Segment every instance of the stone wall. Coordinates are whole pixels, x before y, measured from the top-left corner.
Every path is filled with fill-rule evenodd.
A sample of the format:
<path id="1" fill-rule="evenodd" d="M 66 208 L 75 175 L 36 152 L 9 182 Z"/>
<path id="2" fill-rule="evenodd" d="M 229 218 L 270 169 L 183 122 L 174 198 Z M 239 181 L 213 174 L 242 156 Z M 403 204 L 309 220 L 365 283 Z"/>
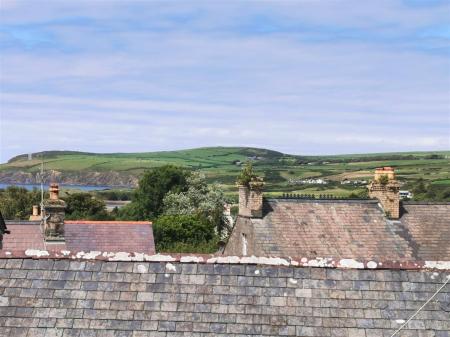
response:
<path id="1" fill-rule="evenodd" d="M 11 259 L 0 259 L 0 336 L 97 336 L 125 337 L 132 336 L 311 336 L 381 337 L 389 336 L 423 304 L 448 278 L 448 271 L 346 269 L 223 263 L 137 262 L 83 261 L 65 259 Z M 445 337 L 450 336 L 450 282 L 408 325 L 398 336 Z"/>

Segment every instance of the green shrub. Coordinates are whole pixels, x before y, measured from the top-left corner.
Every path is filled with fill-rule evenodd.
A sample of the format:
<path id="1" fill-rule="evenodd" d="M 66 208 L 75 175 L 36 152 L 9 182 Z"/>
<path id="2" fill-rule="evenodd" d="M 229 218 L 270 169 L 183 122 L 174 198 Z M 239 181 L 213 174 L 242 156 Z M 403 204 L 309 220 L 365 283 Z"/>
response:
<path id="1" fill-rule="evenodd" d="M 22 187 L 10 186 L 5 189 L 0 189 L 0 209 L 2 213 L 4 218 L 8 220 L 27 220 L 31 214 L 33 205 L 39 205 L 41 200 L 40 192 L 36 189 L 29 191 Z M 47 192 L 44 196 L 47 197 Z"/>
<path id="2" fill-rule="evenodd" d="M 250 182 L 256 178 L 256 174 L 254 172 L 253 167 L 251 162 L 246 162 L 240 174 L 237 178 L 237 183 L 238 185 L 249 186 Z"/>
<path id="3" fill-rule="evenodd" d="M 153 223 L 153 231 L 157 251 L 172 252 L 184 252 L 211 253 L 217 251 L 217 245 L 218 239 L 215 233 L 214 225 L 209 222 L 205 217 L 197 215 L 162 215 Z"/>
<path id="4" fill-rule="evenodd" d="M 66 210 L 66 219 L 77 220 L 81 219 L 86 220 L 110 220 L 111 218 L 106 209 L 106 206 L 103 200 L 98 199 L 94 198 L 91 194 L 87 193 L 75 193 L 71 194 L 68 194 L 64 199 L 67 205 Z"/>
<path id="5" fill-rule="evenodd" d="M 381 175 L 378 180 L 380 184 L 385 185 L 387 185 L 389 182 L 389 177 L 386 175 Z"/>

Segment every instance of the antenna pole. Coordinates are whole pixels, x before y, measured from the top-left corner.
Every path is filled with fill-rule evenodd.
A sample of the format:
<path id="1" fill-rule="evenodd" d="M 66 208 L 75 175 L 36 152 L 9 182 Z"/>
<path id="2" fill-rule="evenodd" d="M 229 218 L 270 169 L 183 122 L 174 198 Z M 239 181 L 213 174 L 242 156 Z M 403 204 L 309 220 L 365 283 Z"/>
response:
<path id="1" fill-rule="evenodd" d="M 42 153 L 41 169 L 40 180 L 41 187 L 40 185 L 41 191 L 41 213 L 40 213 L 42 218 L 43 217 L 44 205 L 44 188 L 43 184 L 44 176 L 43 178 L 44 172 L 44 160 L 43 155 Z"/>

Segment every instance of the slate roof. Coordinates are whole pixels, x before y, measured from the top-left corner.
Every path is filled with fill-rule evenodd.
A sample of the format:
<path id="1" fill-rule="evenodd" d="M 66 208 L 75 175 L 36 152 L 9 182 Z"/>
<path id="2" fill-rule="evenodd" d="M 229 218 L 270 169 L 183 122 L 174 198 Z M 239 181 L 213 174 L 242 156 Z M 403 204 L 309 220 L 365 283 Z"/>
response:
<path id="1" fill-rule="evenodd" d="M 450 260 L 450 203 L 423 204 L 417 203 L 403 203 L 402 215 L 398 221 L 387 220 L 377 201 L 373 200 L 318 200 L 286 199 L 266 199 L 264 203 L 264 215 L 262 219 L 250 218 L 242 221 L 250 221 L 253 226 L 255 255 L 260 256 L 326 257 L 362 259 L 425 260 Z"/>
<path id="2" fill-rule="evenodd" d="M 3 236 L 3 250 L 16 251 L 24 251 L 28 249 L 51 250 L 68 250 L 73 252 L 90 251 L 113 252 L 136 252 L 150 254 L 155 254 L 155 249 L 151 222 L 109 221 L 69 221 L 65 220 L 65 245 L 46 244 L 42 234 L 39 222 L 33 221 L 7 221 L 7 226 L 11 233 Z"/>
<path id="3" fill-rule="evenodd" d="M 247 264 L 138 262 L 78 261 L 66 259 L 0 259 L 0 336 L 23 337 L 65 336 L 88 337 L 246 337 L 254 336 L 389 337 L 446 282 L 448 273 L 441 271 L 370 270 L 268 266 Z M 450 333 L 450 282 L 416 315 L 396 337 L 447 337 Z"/>

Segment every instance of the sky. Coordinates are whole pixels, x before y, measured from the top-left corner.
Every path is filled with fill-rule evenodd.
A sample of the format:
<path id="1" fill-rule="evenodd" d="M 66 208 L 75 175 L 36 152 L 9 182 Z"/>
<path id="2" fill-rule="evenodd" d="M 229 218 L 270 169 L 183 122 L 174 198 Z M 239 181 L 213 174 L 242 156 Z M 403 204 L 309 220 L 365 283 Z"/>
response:
<path id="1" fill-rule="evenodd" d="M 214 146 L 247 146 L 267 148 L 293 154 L 328 154 L 439 150 L 450 150 L 450 1 L 415 0 L 229 1 L 46 1 L 42 0 L 22 1 L 0 0 L 0 163 L 15 155 L 46 150 L 75 150 L 95 152 L 140 152 Z"/>

